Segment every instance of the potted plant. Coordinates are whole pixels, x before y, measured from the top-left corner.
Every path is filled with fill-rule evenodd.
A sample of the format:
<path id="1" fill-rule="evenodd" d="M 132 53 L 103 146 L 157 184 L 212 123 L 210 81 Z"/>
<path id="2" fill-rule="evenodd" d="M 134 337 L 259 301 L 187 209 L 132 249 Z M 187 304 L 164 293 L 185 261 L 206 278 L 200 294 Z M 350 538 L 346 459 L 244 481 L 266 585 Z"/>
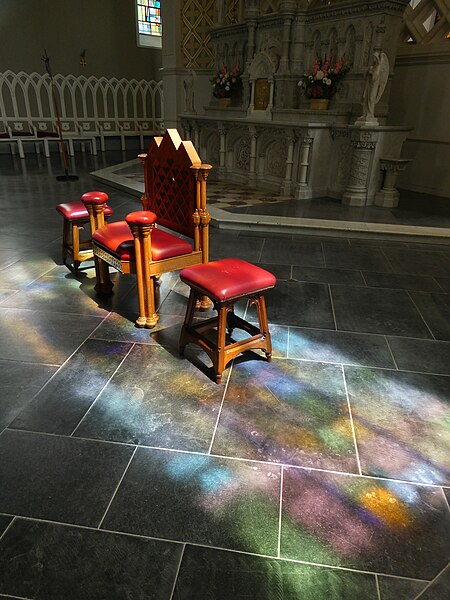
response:
<path id="1" fill-rule="evenodd" d="M 241 85 L 240 71 L 240 67 L 238 63 L 230 72 L 224 64 L 221 69 L 215 74 L 211 80 L 213 93 L 213 96 L 221 101 L 223 105 L 231 105 L 231 98 L 234 96 Z M 229 100 L 226 103 L 225 100 Z"/>
<path id="2" fill-rule="evenodd" d="M 311 73 L 305 73 L 303 77 L 298 84 L 309 100 L 311 108 L 324 110 L 328 108 L 329 101 L 339 89 L 339 84 L 350 69 L 345 63 L 345 55 L 333 62 L 332 51 L 322 59 L 317 57 L 313 64 Z"/>

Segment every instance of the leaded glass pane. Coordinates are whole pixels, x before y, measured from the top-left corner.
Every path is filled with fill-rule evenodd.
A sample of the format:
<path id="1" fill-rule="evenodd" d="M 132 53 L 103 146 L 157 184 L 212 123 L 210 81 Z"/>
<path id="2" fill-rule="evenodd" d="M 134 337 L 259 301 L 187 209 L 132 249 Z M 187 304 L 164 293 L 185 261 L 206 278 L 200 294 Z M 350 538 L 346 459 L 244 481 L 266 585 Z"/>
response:
<path id="1" fill-rule="evenodd" d="M 161 2 L 158 0 L 137 0 L 138 30 L 139 34 L 161 36 L 162 34 L 161 7 Z"/>

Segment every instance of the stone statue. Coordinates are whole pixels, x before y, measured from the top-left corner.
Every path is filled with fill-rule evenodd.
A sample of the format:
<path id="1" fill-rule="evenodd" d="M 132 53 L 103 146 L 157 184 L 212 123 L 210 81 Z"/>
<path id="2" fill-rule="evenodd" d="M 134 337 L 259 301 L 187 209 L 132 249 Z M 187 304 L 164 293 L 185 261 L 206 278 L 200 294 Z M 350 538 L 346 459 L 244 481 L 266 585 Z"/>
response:
<path id="1" fill-rule="evenodd" d="M 373 61 L 368 71 L 367 75 L 361 103 L 363 110 L 362 116 L 358 118 L 355 124 L 362 125 L 379 125 L 378 120 L 374 117 L 375 106 L 380 100 L 386 86 L 389 74 L 389 62 L 385 53 L 378 50 L 373 53 Z"/>
<path id="2" fill-rule="evenodd" d="M 195 71 L 191 69 L 188 75 L 184 79 L 183 83 L 185 95 L 185 112 L 187 113 L 196 114 L 194 102 L 194 89 L 196 76 Z"/>

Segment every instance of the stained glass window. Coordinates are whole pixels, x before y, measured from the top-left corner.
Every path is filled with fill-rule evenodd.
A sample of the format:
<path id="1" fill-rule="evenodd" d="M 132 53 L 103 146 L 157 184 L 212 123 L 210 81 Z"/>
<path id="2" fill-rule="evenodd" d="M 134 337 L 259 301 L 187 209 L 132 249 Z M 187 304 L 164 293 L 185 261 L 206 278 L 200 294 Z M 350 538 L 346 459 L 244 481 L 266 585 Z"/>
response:
<path id="1" fill-rule="evenodd" d="M 162 26 L 161 13 L 161 0 L 136 0 L 136 8 L 138 35 L 138 43 L 141 45 L 161 47 Z"/>

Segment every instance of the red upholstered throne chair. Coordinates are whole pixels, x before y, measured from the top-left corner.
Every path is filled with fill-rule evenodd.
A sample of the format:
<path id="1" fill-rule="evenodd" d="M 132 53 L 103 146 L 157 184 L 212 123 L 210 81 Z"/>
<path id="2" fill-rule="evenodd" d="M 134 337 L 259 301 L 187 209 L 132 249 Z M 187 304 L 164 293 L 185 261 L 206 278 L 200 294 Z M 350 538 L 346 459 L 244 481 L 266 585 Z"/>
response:
<path id="1" fill-rule="evenodd" d="M 144 210 L 130 213 L 124 221 L 105 224 L 104 212 L 108 196 L 101 192 L 85 194 L 82 199 L 90 215 L 92 232 L 92 242 L 97 280 L 95 290 L 100 294 L 111 294 L 112 288 L 108 265 L 125 274 L 135 274 L 137 279 L 139 314 L 135 324 L 140 327 L 154 327 L 158 321 L 155 298 L 155 279 L 164 273 L 181 269 L 185 267 L 208 262 L 210 216 L 206 207 L 206 181 L 212 165 L 202 163 L 191 141 L 182 141 L 176 129 L 170 129 L 161 137 L 155 137 L 147 153 L 139 155 L 144 169 L 145 191 L 141 199 Z M 207 308 L 211 303 L 205 297 L 202 301 L 202 308 Z M 176 234 L 188 237 L 190 242 Z"/>

